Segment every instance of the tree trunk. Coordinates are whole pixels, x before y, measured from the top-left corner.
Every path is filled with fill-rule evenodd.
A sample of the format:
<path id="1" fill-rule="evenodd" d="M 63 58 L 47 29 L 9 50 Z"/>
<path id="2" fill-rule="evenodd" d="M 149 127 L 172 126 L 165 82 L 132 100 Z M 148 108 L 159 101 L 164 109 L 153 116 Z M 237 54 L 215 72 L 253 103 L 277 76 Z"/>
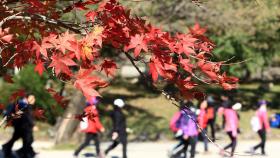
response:
<path id="1" fill-rule="evenodd" d="M 72 137 L 76 130 L 78 125 L 79 125 L 79 121 L 74 119 L 73 119 L 76 114 L 81 114 L 83 110 L 85 104 L 85 100 L 81 92 L 79 91 L 75 91 L 71 98 L 71 99 L 67 108 L 64 114 L 64 117 L 59 120 L 56 125 L 56 127 L 55 144 L 59 144 L 64 143 L 70 139 Z"/>

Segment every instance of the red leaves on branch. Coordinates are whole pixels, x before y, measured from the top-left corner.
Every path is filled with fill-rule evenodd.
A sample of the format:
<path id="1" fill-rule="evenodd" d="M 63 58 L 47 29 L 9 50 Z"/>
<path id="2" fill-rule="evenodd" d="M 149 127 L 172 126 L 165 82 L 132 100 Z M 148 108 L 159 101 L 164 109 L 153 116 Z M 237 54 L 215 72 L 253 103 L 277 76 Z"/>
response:
<path id="1" fill-rule="evenodd" d="M 117 67 L 116 63 L 112 60 L 108 60 L 106 58 L 100 66 L 102 71 L 103 70 L 104 70 L 107 76 L 111 76 L 113 77 L 117 68 Z"/>
<path id="2" fill-rule="evenodd" d="M 69 66 L 75 66 L 77 65 L 72 59 L 67 56 L 63 56 L 59 54 L 56 54 L 51 57 L 52 61 L 50 65 L 49 66 L 49 67 L 53 67 L 55 71 L 57 77 L 60 73 L 63 73 L 69 76 L 73 75 L 72 74 L 71 70 L 70 70 Z"/>
<path id="3" fill-rule="evenodd" d="M 13 35 L 12 34 L 8 34 L 9 32 L 9 28 L 4 29 L 0 28 L 0 42 L 7 43 L 11 42 L 11 41 L 13 37 Z"/>
<path id="4" fill-rule="evenodd" d="M 61 96 L 59 93 L 54 90 L 50 88 L 48 89 L 47 90 L 53 98 L 57 103 L 59 105 L 64 109 L 67 107 L 68 101 L 68 100 L 64 98 L 66 97 Z"/>
<path id="5" fill-rule="evenodd" d="M 7 74 L 4 76 L 3 75 L 3 79 L 7 82 L 10 83 L 14 83 L 13 78 L 11 75 Z"/>
<path id="6" fill-rule="evenodd" d="M 9 99 L 11 101 L 15 101 L 20 97 L 24 97 L 26 94 L 25 90 L 21 89 L 18 90 L 12 93 Z"/>
<path id="7" fill-rule="evenodd" d="M 97 87 L 106 87 L 108 84 L 104 81 L 102 80 L 98 77 L 92 75 L 92 69 L 80 69 L 78 74 L 76 76 L 76 82 L 75 80 L 74 85 L 77 89 L 81 90 L 86 98 L 89 99 L 95 96 L 100 96 L 100 94 L 94 89 Z"/>
<path id="8" fill-rule="evenodd" d="M 44 115 L 45 111 L 43 109 L 37 108 L 33 111 L 33 116 L 38 119 L 45 119 L 46 117 Z"/>
<path id="9" fill-rule="evenodd" d="M 211 52 L 215 46 L 212 41 L 205 36 L 206 29 L 202 27 L 197 23 L 190 29 L 188 33 L 177 33 L 173 35 L 158 28 L 148 23 L 144 20 L 131 14 L 131 12 L 121 5 L 115 0 L 99 1 L 101 0 L 89 0 L 76 2 L 60 12 L 54 11 L 57 1 L 23 0 L 21 3 L 22 7 L 21 11 L 36 16 L 35 13 L 41 14 L 47 18 L 42 21 L 31 20 L 30 25 L 26 25 L 27 21 L 15 20 L 17 25 L 25 27 L 25 32 L 13 29 L 14 36 L 8 33 L 8 29 L 0 29 L 0 41 L 14 45 L 14 51 L 4 49 L 1 54 L 4 62 L 8 62 L 12 58 L 14 59 L 7 65 L 10 67 L 21 67 L 29 62 L 36 63 L 35 71 L 42 75 L 45 67 L 52 68 L 57 76 L 66 78 L 67 81 L 73 82 L 75 87 L 83 92 L 86 97 L 100 96 L 96 89 L 107 86 L 108 83 L 99 78 L 94 71 L 100 70 L 105 72 L 107 76 L 114 76 L 117 66 L 113 60 L 100 57 L 100 52 L 103 46 L 117 48 L 120 55 L 122 50 L 130 55 L 130 53 L 134 53 L 135 62 L 140 61 L 147 64 L 153 82 L 157 82 L 159 78 L 176 84 L 183 96 L 188 97 L 193 89 L 198 86 L 200 81 L 213 84 L 218 84 L 225 89 L 229 90 L 236 87 L 237 79 L 233 77 L 229 77 L 221 71 L 222 62 L 214 62 L 210 60 Z M 56 19 L 60 19 L 62 15 L 75 9 L 84 10 L 85 14 L 86 23 L 81 25 L 64 23 L 54 27 L 47 24 L 46 19 L 52 18 L 51 23 L 55 25 Z M 15 38 L 19 34 L 23 34 L 30 38 L 22 42 Z M 37 28 L 42 36 L 39 40 L 31 35 Z M 99 5 L 94 9 L 89 9 L 91 4 Z M 63 27 L 70 30 L 62 32 L 59 27 Z M 61 24 L 64 21 L 58 21 L 57 24 Z M 145 51 L 145 56 L 140 54 Z"/>
<path id="10" fill-rule="evenodd" d="M 133 37 L 131 37 L 131 40 L 129 44 L 125 49 L 125 51 L 127 51 L 133 48 L 134 48 L 134 56 L 137 57 L 138 57 L 142 49 L 143 50 L 146 52 L 148 52 L 148 49 L 147 42 L 144 38 L 144 35 L 141 35 L 137 34 Z"/>
<path id="11" fill-rule="evenodd" d="M 44 62 L 40 61 L 42 60 L 37 60 L 36 63 L 36 67 L 35 65 L 34 71 L 37 72 L 41 77 L 44 71 L 45 71 Z"/>

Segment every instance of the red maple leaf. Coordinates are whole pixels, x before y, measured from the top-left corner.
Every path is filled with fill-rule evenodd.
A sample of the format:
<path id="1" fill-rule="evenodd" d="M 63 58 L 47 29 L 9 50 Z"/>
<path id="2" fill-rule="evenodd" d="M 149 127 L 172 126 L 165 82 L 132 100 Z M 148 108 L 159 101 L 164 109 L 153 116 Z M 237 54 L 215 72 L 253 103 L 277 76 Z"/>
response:
<path id="1" fill-rule="evenodd" d="M 179 40 L 180 41 L 176 44 L 177 50 L 178 48 L 178 53 L 183 53 L 187 55 L 188 57 L 191 54 L 195 54 L 194 48 L 195 44 L 195 43 L 197 40 L 197 39 L 189 35 L 182 34 L 178 34 L 180 35 L 177 35 L 177 37 Z"/>
<path id="2" fill-rule="evenodd" d="M 222 86 L 224 90 L 231 90 L 237 88 L 237 84 L 233 84 L 225 83 L 225 82 L 220 85 Z"/>
<path id="3" fill-rule="evenodd" d="M 194 73 L 192 71 L 194 66 L 193 65 L 190 60 L 191 59 L 183 59 L 180 55 L 179 60 L 179 61 L 182 67 L 185 71 L 190 73 L 190 74 Z"/>
<path id="4" fill-rule="evenodd" d="M 95 20 L 95 16 L 96 18 L 97 14 L 95 11 L 90 11 L 85 14 L 87 21 L 91 20 L 93 23 Z"/>
<path id="5" fill-rule="evenodd" d="M 12 34 L 8 34 L 10 29 L 8 28 L 4 29 L 0 28 L 0 41 L 3 42 L 7 42 L 7 43 L 11 42 L 11 41 L 13 37 L 13 35 Z"/>
<path id="6" fill-rule="evenodd" d="M 0 110 L 4 110 L 5 109 L 5 105 L 4 104 L 0 104 Z"/>
<path id="7" fill-rule="evenodd" d="M 9 99 L 10 101 L 14 101 L 19 97 L 23 97 L 27 94 L 26 93 L 24 89 L 20 89 L 18 90 L 13 93 L 12 94 Z"/>
<path id="8" fill-rule="evenodd" d="M 79 121 L 83 121 L 83 118 L 87 116 L 83 113 L 84 114 L 77 114 L 74 116 L 74 120 L 75 119 Z"/>
<path id="9" fill-rule="evenodd" d="M 199 35 L 203 35 L 206 31 L 206 29 L 201 27 L 199 24 L 200 23 L 196 23 L 192 28 L 189 28 L 189 29 L 191 33 L 192 34 Z"/>
<path id="10" fill-rule="evenodd" d="M 45 111 L 43 109 L 37 108 L 33 111 L 33 116 L 38 119 L 45 119 L 46 117 L 44 115 Z"/>
<path id="11" fill-rule="evenodd" d="M 198 66 L 202 71 L 204 73 L 212 80 L 213 80 L 217 81 L 219 78 L 218 71 L 220 71 L 220 63 L 216 63 L 201 61 L 199 61 L 198 64 Z"/>
<path id="12" fill-rule="evenodd" d="M 8 43 L 11 42 L 11 41 L 13 37 L 13 35 L 12 34 L 8 34 L 9 30 L 9 28 L 4 29 L 0 28 L 0 41 L 3 41 Z"/>
<path id="13" fill-rule="evenodd" d="M 183 80 L 179 78 L 176 83 L 177 83 L 178 87 L 182 90 L 184 91 L 192 89 L 198 85 L 198 84 L 195 83 L 191 81 L 191 77 L 188 77 L 184 79 Z"/>
<path id="14" fill-rule="evenodd" d="M 137 57 L 138 57 L 142 49 L 146 52 L 148 52 L 148 50 L 147 41 L 143 38 L 145 38 L 144 35 L 142 35 L 136 34 L 133 38 L 132 36 L 129 44 L 129 45 L 123 49 L 127 52 L 129 50 L 134 48 L 134 56 Z"/>
<path id="15" fill-rule="evenodd" d="M 37 72 L 41 77 L 44 71 L 45 71 L 44 62 L 40 61 L 42 60 L 37 60 L 36 63 L 36 67 L 35 65 L 34 71 Z"/>
<path id="16" fill-rule="evenodd" d="M 108 83 L 95 76 L 92 75 L 92 69 L 80 69 L 79 73 L 76 76 L 76 82 L 75 80 L 74 85 L 77 89 L 81 90 L 86 98 L 89 99 L 96 96 L 100 96 L 100 94 L 94 89 L 97 87 L 105 87 L 109 84 Z"/>
<path id="17" fill-rule="evenodd" d="M 151 74 L 152 78 L 152 79 L 154 82 L 157 81 L 159 75 L 158 74 L 157 69 L 155 63 L 151 61 L 149 64 L 149 73 Z"/>
<path id="18" fill-rule="evenodd" d="M 51 56 L 52 61 L 50 65 L 49 66 L 49 67 L 53 67 L 55 70 L 55 72 L 57 76 L 61 73 L 64 73 L 70 76 L 72 75 L 72 73 L 70 69 L 69 70 L 69 66 L 76 66 L 77 64 L 70 58 L 66 56 L 62 56 L 58 54 Z"/>
<path id="19" fill-rule="evenodd" d="M 117 67 L 116 63 L 112 60 L 107 60 L 105 59 L 103 63 L 99 66 L 101 66 L 101 71 L 104 70 L 107 76 L 111 76 L 113 77 L 117 68 Z"/>
<path id="20" fill-rule="evenodd" d="M 7 74 L 2 78 L 7 82 L 10 83 L 14 83 L 13 78 L 11 75 Z"/>

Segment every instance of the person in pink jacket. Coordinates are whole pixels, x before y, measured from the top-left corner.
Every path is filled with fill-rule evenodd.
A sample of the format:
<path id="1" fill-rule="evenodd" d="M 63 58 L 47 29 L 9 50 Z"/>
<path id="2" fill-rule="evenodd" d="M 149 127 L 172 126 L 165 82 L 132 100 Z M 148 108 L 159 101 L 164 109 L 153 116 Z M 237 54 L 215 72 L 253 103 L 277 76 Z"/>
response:
<path id="1" fill-rule="evenodd" d="M 232 105 L 229 101 L 227 105 L 226 103 L 223 107 L 221 107 L 218 112 L 219 115 L 223 115 L 225 120 L 225 126 L 224 128 L 228 135 L 231 141 L 231 143 L 224 147 L 224 150 L 220 152 L 224 155 L 225 153 L 224 151 L 230 148 L 231 148 L 231 151 L 230 156 L 233 156 L 234 154 L 235 149 L 237 144 L 238 126 L 239 121 L 237 113 L 233 108 L 232 110 Z"/>
<path id="2" fill-rule="evenodd" d="M 257 117 L 259 121 L 258 121 L 260 125 L 259 124 L 260 129 L 257 132 L 260 138 L 261 138 L 261 142 L 252 148 L 251 151 L 253 153 L 259 148 L 261 148 L 261 154 L 263 155 L 267 154 L 265 152 L 266 134 L 266 133 L 270 131 L 269 118 L 268 120 L 267 109 L 267 102 L 264 100 L 262 100 L 258 102 L 259 107 L 256 112 L 256 117 Z"/>

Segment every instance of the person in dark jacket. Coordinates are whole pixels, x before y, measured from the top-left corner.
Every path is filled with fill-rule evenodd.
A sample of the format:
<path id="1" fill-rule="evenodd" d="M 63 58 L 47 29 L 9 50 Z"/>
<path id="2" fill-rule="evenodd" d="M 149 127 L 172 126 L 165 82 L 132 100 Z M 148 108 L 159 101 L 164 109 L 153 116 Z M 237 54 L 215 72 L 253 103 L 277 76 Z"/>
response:
<path id="1" fill-rule="evenodd" d="M 77 148 L 74 153 L 74 157 L 78 157 L 79 153 L 86 147 L 89 145 L 91 140 L 93 140 L 95 141 L 96 153 L 97 156 L 95 157 L 101 158 L 103 157 L 100 151 L 100 145 L 98 133 L 106 131 L 100 121 L 98 112 L 96 106 L 98 102 L 97 98 L 95 97 L 94 97 L 87 101 L 87 105 L 84 110 L 85 116 L 87 117 L 83 118 L 83 122 L 80 124 L 81 130 L 81 131 L 86 133 L 85 141 Z M 87 127 L 84 127 L 84 123 L 85 125 Z"/>
<path id="2" fill-rule="evenodd" d="M 17 151 L 17 154 L 22 158 L 30 158 L 34 157 L 36 153 L 34 151 L 32 147 L 32 144 L 34 140 L 33 137 L 33 130 L 34 124 L 32 112 L 32 105 L 34 105 L 36 100 L 34 95 L 29 94 L 25 97 L 21 99 L 16 103 L 9 106 L 7 111 L 5 114 L 9 123 L 10 120 L 14 129 L 14 132 L 11 139 L 6 143 L 2 146 L 3 151 L 6 158 L 8 158 L 12 156 L 12 148 L 14 144 L 18 139 L 22 138 L 23 142 L 23 144 L 22 148 Z"/>
<path id="3" fill-rule="evenodd" d="M 122 112 L 121 108 L 123 108 L 125 104 L 123 100 L 121 99 L 116 99 L 114 102 L 114 110 L 111 114 L 111 115 L 113 122 L 113 129 L 112 138 L 113 142 L 105 151 L 105 153 L 106 155 L 120 143 L 122 144 L 123 148 L 123 158 L 127 158 L 127 139 L 126 124 L 126 120 L 125 116 Z"/>

